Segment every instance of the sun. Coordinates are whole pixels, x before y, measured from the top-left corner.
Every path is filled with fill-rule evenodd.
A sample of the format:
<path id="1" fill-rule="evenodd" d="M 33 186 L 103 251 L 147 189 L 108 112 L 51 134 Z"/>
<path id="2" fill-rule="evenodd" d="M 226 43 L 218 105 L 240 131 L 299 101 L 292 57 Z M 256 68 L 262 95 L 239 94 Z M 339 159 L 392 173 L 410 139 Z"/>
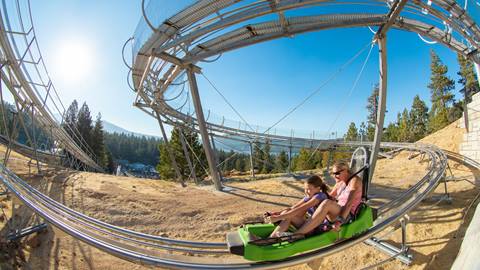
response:
<path id="1" fill-rule="evenodd" d="M 94 60 L 92 45 L 88 41 L 76 38 L 77 39 L 62 40 L 64 41 L 59 42 L 58 47 L 55 53 L 55 58 L 53 67 L 57 74 L 59 75 L 60 79 L 66 83 L 71 84 L 77 83 L 86 79 L 93 74 L 93 58 Z"/>

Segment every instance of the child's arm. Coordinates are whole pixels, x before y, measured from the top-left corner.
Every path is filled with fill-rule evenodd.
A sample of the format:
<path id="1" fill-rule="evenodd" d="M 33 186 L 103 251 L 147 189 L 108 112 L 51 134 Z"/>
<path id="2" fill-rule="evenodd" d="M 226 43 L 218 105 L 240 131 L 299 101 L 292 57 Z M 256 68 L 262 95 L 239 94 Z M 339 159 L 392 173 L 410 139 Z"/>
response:
<path id="1" fill-rule="evenodd" d="M 336 183 L 335 185 L 329 194 L 330 197 L 332 198 L 336 198 L 337 194 L 337 189 L 338 185 Z"/>
<path id="2" fill-rule="evenodd" d="M 304 201 L 302 198 L 301 200 L 294 204 L 294 205 L 283 210 L 274 212 L 266 212 L 266 214 L 268 213 L 269 217 L 271 215 L 279 215 L 283 212 L 285 211 L 289 211 L 296 208 L 300 206 L 304 203 Z"/>
<path id="3" fill-rule="evenodd" d="M 303 202 L 295 208 L 292 209 L 282 214 L 273 216 L 270 217 L 271 222 L 275 222 L 295 216 L 306 213 L 309 208 L 317 205 L 321 202 L 315 197 L 314 197 L 307 201 L 308 202 Z"/>

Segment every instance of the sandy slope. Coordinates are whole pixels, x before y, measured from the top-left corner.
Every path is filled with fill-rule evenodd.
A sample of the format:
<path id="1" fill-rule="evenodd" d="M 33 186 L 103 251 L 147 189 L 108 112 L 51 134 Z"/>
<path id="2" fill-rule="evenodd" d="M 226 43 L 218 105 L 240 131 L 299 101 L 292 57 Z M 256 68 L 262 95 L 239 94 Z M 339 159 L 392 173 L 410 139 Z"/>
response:
<path id="1" fill-rule="evenodd" d="M 48 169 L 44 177 L 29 174 L 27 160 L 17 155 L 9 166 L 25 179 L 48 195 L 70 207 L 109 223 L 147 233 L 183 239 L 211 241 L 223 241 L 226 232 L 233 230 L 242 223 L 257 219 L 265 210 L 281 208 L 297 200 L 302 194 L 301 183 L 291 178 L 281 178 L 228 184 L 235 188 L 232 192 L 222 193 L 213 191 L 211 186 L 197 187 L 191 184 L 185 189 L 175 183 L 63 170 Z M 434 199 L 424 202 L 410 214 L 411 219 L 408 228 L 408 243 L 415 258 L 412 266 L 408 267 L 395 260 L 382 265 L 377 269 L 449 269 L 458 251 L 472 211 L 466 217 L 464 212 L 478 191 L 470 182 L 475 181 L 474 173 L 468 168 L 451 162 L 452 172 L 457 177 L 462 176 L 470 181 L 449 182 L 448 187 L 453 204 L 437 203 Z M 16 267 L 28 269 L 150 269 L 113 257 L 50 228 L 47 232 L 32 236 L 22 242 L 21 247 L 9 256 L 0 257 L 0 269 L 12 269 Z M 418 158 L 407 160 L 409 153 L 401 153 L 393 159 L 380 160 L 373 180 L 375 193 L 380 197 L 391 198 L 417 181 L 425 172 L 427 163 Z M 382 261 L 388 257 L 363 243 L 338 254 L 304 265 L 296 266 L 291 269 L 357 269 Z M 443 130 L 421 141 L 435 144 L 453 151 L 457 151 L 464 131 L 453 124 Z M 21 206 L 14 210 L 16 224 L 26 224 L 35 219 L 30 211 Z M 11 215 L 11 203 L 5 199 L 2 203 L 7 214 Z M 400 235 L 398 231 L 390 236 L 393 241 L 399 241 Z M 12 265 L 12 257 L 16 257 L 19 265 Z M 443 186 L 436 189 L 439 195 L 443 190 Z M 8 231 L 6 225 L 1 233 Z"/>

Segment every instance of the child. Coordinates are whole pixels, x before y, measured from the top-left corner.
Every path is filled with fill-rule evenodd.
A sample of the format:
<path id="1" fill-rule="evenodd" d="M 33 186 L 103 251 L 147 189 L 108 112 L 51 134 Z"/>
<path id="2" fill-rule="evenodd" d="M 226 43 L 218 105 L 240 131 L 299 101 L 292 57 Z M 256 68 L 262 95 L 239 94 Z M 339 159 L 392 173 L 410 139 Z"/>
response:
<path id="1" fill-rule="evenodd" d="M 281 221 L 275 230 L 271 233 L 270 237 L 280 237 L 285 235 L 290 225 L 299 228 L 303 225 L 309 216 L 313 215 L 313 214 L 322 201 L 329 198 L 328 191 L 328 187 L 319 176 L 313 175 L 306 180 L 304 184 L 305 197 L 293 206 L 281 212 L 265 213 L 265 217 L 266 221 L 274 223 L 280 221 Z"/>

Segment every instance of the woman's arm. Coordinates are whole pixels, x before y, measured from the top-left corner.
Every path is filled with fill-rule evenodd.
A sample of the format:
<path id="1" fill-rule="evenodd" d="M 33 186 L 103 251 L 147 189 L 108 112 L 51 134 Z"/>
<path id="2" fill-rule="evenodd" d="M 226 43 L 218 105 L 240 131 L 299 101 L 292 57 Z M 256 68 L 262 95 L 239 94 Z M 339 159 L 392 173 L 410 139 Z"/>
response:
<path id="1" fill-rule="evenodd" d="M 347 201 L 345 205 L 341 207 L 341 211 L 339 215 L 341 217 L 345 219 L 348 215 L 350 212 L 353 202 L 354 194 L 357 192 L 362 192 L 362 183 L 361 179 L 357 176 L 358 177 L 353 178 L 349 184 L 353 185 L 352 186 L 348 195 L 348 197 Z"/>

